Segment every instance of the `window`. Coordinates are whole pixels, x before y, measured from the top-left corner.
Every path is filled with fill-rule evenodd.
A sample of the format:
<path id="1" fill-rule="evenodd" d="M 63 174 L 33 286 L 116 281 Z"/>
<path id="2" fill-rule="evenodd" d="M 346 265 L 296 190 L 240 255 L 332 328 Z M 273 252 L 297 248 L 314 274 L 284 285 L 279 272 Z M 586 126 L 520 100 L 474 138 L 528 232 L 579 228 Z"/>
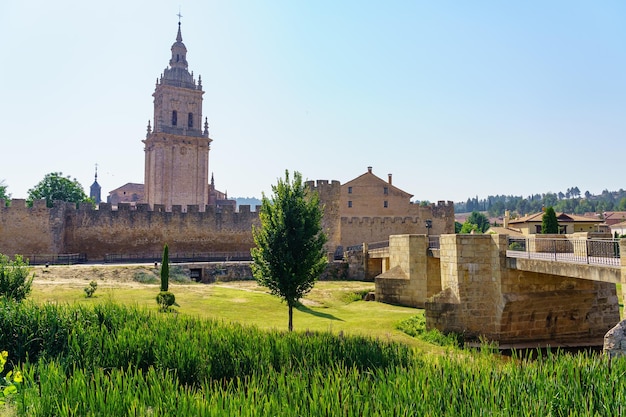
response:
<path id="1" fill-rule="evenodd" d="M 388 208 L 388 201 L 385 200 L 384 203 L 384 208 Z"/>
<path id="2" fill-rule="evenodd" d="M 537 234 L 541 234 L 541 225 L 536 225 L 536 232 Z"/>
<path id="3" fill-rule="evenodd" d="M 348 187 L 348 194 L 352 194 L 352 187 L 350 187 L 352 186 Z"/>
<path id="4" fill-rule="evenodd" d="M 352 201 L 348 201 L 348 207 L 351 208 L 352 206 Z"/>
<path id="5" fill-rule="evenodd" d="M 177 126 L 177 111 L 173 110 L 175 111 L 172 111 L 172 126 Z"/>
<path id="6" fill-rule="evenodd" d="M 384 195 L 388 195 L 388 187 L 384 187 Z"/>
<path id="7" fill-rule="evenodd" d="M 193 113 L 188 113 L 188 128 L 193 128 Z"/>

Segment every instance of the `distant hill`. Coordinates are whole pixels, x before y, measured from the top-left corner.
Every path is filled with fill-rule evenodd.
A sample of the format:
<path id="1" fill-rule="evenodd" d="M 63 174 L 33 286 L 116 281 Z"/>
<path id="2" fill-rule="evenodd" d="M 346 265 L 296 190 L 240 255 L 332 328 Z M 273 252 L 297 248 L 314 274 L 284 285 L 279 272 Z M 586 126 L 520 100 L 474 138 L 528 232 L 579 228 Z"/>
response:
<path id="1" fill-rule="evenodd" d="M 241 205 L 249 205 L 251 210 L 251 211 L 255 211 L 255 207 L 258 205 L 260 206 L 262 202 L 261 200 L 255 197 L 235 197 L 234 199 L 236 200 L 237 208 Z"/>

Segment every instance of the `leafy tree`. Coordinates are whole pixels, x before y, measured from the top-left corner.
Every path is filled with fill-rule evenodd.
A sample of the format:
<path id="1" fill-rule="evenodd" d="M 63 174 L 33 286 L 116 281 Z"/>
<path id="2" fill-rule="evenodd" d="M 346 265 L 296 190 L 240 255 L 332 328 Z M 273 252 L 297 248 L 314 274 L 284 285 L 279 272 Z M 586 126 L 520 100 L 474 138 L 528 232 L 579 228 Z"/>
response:
<path id="1" fill-rule="evenodd" d="M 483 214 L 474 210 L 466 220 L 466 222 L 477 226 L 475 230 L 478 232 L 483 233 L 488 230 L 490 226 L 489 219 Z"/>
<path id="2" fill-rule="evenodd" d="M 545 211 L 542 217 L 542 225 L 541 230 L 542 234 L 558 234 L 559 228 L 558 222 L 554 208 L 550 205 Z"/>
<path id="3" fill-rule="evenodd" d="M 293 182 L 290 182 L 289 172 L 285 171 L 285 180 L 279 179 L 277 185 L 272 186 L 273 195 L 271 200 L 263 196 L 259 215 L 261 223 L 260 227 L 253 227 L 253 236 L 256 247 L 250 250 L 254 261 L 251 266 L 253 274 L 259 284 L 268 288 L 272 294 L 278 296 L 287 303 L 289 313 L 288 330 L 293 331 L 293 309 L 301 298 L 312 289 L 317 279 L 326 266 L 327 260 L 324 245 L 327 239 L 321 227 L 322 211 L 317 193 L 310 192 L 302 182 L 301 173 L 294 172 Z"/>
<path id="4" fill-rule="evenodd" d="M 0 200 L 5 200 L 5 204 L 8 204 L 9 199 L 10 201 L 11 195 L 7 191 L 8 186 L 3 182 L 5 181 L 0 181 Z"/>
<path id="5" fill-rule="evenodd" d="M 32 287 L 32 283 L 34 276 L 30 274 L 30 268 L 27 261 L 24 261 L 20 255 L 16 255 L 12 261 L 6 256 L 0 253 L 0 297 L 14 300 L 19 302 L 26 298 L 31 291 Z"/>
<path id="6" fill-rule="evenodd" d="M 83 187 L 76 179 L 72 179 L 68 176 L 64 177 L 61 172 L 53 172 L 45 175 L 43 180 L 39 182 L 36 186 L 28 191 L 28 195 L 27 202 L 29 206 L 32 206 L 34 200 L 41 199 L 45 199 L 47 207 L 52 207 L 53 201 L 57 200 L 76 203 L 87 202 L 92 202 L 85 193 Z"/>
<path id="7" fill-rule="evenodd" d="M 477 233 L 481 233 L 478 226 L 475 224 L 471 223 L 467 220 L 462 226 L 460 231 L 458 232 L 461 234 L 470 234 L 473 232 Z"/>

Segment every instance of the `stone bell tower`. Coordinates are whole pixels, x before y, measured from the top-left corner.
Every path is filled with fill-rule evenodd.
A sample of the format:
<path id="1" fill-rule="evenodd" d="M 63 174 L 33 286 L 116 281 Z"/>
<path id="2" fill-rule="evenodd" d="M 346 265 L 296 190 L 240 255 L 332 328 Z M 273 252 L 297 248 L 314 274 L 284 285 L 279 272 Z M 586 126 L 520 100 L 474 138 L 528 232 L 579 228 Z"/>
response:
<path id="1" fill-rule="evenodd" d="M 145 179 L 144 200 L 152 207 L 156 204 L 164 205 L 166 210 L 170 211 L 173 205 L 181 205 L 184 211 L 188 205 L 199 205 L 199 210 L 204 212 L 209 200 L 209 184 L 208 179 L 210 142 L 207 119 L 202 127 L 202 110 L 203 92 L 200 77 L 197 82 L 189 72 L 186 57 L 187 50 L 182 40 L 181 29 L 179 20 L 176 41 L 172 46 L 169 65 L 157 81 L 154 93 L 154 118 L 151 125 L 149 120 L 145 141 Z"/>

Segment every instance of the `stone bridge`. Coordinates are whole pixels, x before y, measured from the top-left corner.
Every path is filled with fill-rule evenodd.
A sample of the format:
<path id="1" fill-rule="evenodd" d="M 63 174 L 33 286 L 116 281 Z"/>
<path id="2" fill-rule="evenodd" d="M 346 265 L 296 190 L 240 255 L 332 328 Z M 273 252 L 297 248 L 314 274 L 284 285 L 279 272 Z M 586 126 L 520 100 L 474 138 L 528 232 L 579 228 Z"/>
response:
<path id="1" fill-rule="evenodd" d="M 363 247 L 365 275 L 375 275 L 376 300 L 425 309 L 427 328 L 436 328 L 443 332 L 456 332 L 464 335 L 467 340 L 485 339 L 498 342 L 501 347 L 514 346 L 602 346 L 604 334 L 621 320 L 616 285 L 626 282 L 626 262 L 622 266 L 622 259 L 626 259 L 626 240 L 617 241 L 611 240 L 592 242 L 587 239 L 560 237 L 560 239 L 523 238 L 517 242 L 505 235 L 464 235 L 449 234 L 436 238 L 423 235 L 391 235 L 387 246 Z"/>

